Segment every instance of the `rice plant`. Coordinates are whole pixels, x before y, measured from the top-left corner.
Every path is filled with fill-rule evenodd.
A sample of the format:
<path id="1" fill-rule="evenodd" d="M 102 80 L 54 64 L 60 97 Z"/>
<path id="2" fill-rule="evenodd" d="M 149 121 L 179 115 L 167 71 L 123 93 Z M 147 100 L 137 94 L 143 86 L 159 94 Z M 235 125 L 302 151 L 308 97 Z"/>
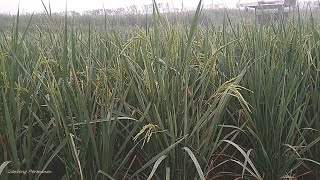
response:
<path id="1" fill-rule="evenodd" d="M 226 10 L 222 23 L 201 21 L 202 13 L 202 0 L 191 18 L 186 21 L 177 18 L 174 23 L 165 15 L 159 13 L 155 0 L 150 24 L 126 27 L 114 26 L 108 15 L 96 21 L 96 17 L 89 17 L 86 25 L 79 24 L 78 19 L 67 15 L 55 17 L 46 6 L 42 26 L 33 25 L 35 15 L 24 17 L 18 11 L 14 25 L 9 28 L 1 29 L 0 46 L 0 179 L 13 179 L 217 179 L 232 178 L 255 179 L 319 179 L 320 166 L 319 151 L 320 136 L 319 109 L 319 70 L 320 60 L 319 27 L 312 15 L 307 19 L 297 16 L 290 22 L 280 21 L 267 24 L 256 24 L 247 20 L 233 21 Z"/>

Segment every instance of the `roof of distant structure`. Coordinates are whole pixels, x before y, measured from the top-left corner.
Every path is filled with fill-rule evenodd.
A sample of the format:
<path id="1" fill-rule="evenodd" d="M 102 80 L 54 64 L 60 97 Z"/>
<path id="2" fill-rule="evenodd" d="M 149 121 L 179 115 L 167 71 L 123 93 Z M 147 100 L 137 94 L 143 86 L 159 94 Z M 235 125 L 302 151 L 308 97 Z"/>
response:
<path id="1" fill-rule="evenodd" d="M 281 7 L 289 7 L 295 5 L 295 1 L 293 2 L 286 2 L 286 0 L 259 0 L 261 1 L 252 2 L 242 3 L 238 3 L 239 8 L 240 7 L 243 7 L 259 9 L 275 9 Z"/>

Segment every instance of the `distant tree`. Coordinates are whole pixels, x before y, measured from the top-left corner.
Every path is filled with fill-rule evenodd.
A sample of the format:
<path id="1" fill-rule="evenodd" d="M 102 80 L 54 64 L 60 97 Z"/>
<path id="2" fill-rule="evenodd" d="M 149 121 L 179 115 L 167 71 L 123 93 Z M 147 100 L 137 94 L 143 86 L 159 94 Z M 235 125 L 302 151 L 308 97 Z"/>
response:
<path id="1" fill-rule="evenodd" d="M 143 13 L 146 14 L 147 14 L 151 12 L 152 7 L 152 5 L 150 9 L 150 5 L 143 5 Z"/>
<path id="2" fill-rule="evenodd" d="M 137 14 L 138 13 L 137 6 L 135 5 L 133 5 L 128 8 L 130 13 L 133 14 Z"/>
<path id="3" fill-rule="evenodd" d="M 311 2 L 312 1 L 307 1 L 307 7 L 310 8 Z"/>
<path id="4" fill-rule="evenodd" d="M 75 11 L 70 11 L 70 14 L 73 16 L 80 16 L 80 13 Z"/>
<path id="5" fill-rule="evenodd" d="M 160 12 L 163 8 L 163 3 L 158 3 L 157 6 Z M 163 11 L 162 10 L 162 12 L 163 12 Z"/>
<path id="6" fill-rule="evenodd" d="M 91 14 L 95 16 L 100 15 L 100 10 L 98 8 L 97 10 L 93 10 L 92 9 Z"/>
<path id="7" fill-rule="evenodd" d="M 104 12 L 108 15 L 112 15 L 114 11 L 110 9 L 105 9 L 105 11 Z"/>
<path id="8" fill-rule="evenodd" d="M 116 15 L 123 15 L 125 12 L 125 8 L 117 8 L 115 12 Z"/>
<path id="9" fill-rule="evenodd" d="M 169 3 L 166 3 L 165 12 L 170 12 L 170 7 Z"/>

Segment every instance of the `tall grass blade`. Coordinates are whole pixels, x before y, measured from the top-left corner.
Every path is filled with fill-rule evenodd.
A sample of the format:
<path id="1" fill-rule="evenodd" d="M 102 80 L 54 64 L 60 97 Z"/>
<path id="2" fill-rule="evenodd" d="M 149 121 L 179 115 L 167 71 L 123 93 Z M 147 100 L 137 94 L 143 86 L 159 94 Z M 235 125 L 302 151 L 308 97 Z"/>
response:
<path id="1" fill-rule="evenodd" d="M 0 166 L 0 175 L 1 175 L 3 171 L 6 167 L 11 161 L 7 161 L 3 162 Z"/>
<path id="2" fill-rule="evenodd" d="M 201 180 L 204 180 L 205 178 L 203 172 L 197 159 L 193 153 L 190 149 L 191 148 L 186 147 L 181 148 L 186 151 L 193 162 L 197 170 L 199 176 Z"/>

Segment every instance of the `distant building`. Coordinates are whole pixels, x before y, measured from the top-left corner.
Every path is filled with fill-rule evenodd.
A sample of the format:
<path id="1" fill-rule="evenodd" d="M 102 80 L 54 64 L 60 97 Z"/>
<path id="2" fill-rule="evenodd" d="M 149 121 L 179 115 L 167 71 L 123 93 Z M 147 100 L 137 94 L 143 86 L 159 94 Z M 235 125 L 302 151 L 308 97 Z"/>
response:
<path id="1" fill-rule="evenodd" d="M 243 7 L 247 9 L 254 9 L 256 18 L 259 22 L 264 22 L 272 20 L 276 20 L 280 18 L 279 16 L 282 16 L 287 19 L 289 16 L 290 11 L 296 6 L 296 0 L 262 0 L 254 2 L 242 3 L 241 4 L 241 0 L 240 0 L 238 4 L 236 5 L 239 7 Z"/>

